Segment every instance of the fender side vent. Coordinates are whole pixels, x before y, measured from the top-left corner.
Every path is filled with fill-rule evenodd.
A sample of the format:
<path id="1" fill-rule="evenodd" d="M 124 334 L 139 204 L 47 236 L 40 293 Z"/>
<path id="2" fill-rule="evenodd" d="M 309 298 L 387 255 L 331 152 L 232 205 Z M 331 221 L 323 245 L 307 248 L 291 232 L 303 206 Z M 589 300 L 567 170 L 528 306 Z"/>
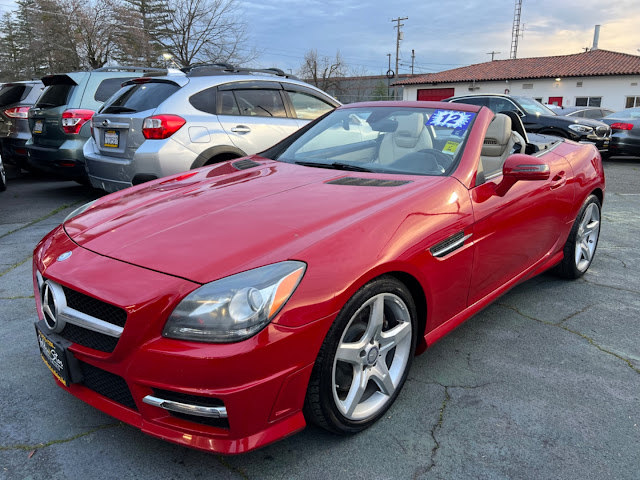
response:
<path id="1" fill-rule="evenodd" d="M 472 234 L 465 236 L 463 231 L 457 233 L 442 241 L 430 248 L 430 251 L 434 257 L 439 258 L 443 257 L 457 249 L 463 246 L 465 242 Z"/>
<path id="2" fill-rule="evenodd" d="M 411 182 L 410 181 L 390 180 L 370 178 L 345 177 L 337 179 L 326 182 L 327 184 L 336 185 L 362 186 L 375 187 L 395 187 L 403 185 Z"/>
<path id="3" fill-rule="evenodd" d="M 238 170 L 242 170 L 252 168 L 260 165 L 260 163 L 254 161 L 249 159 L 245 159 L 232 163 L 232 166 L 236 168 Z"/>

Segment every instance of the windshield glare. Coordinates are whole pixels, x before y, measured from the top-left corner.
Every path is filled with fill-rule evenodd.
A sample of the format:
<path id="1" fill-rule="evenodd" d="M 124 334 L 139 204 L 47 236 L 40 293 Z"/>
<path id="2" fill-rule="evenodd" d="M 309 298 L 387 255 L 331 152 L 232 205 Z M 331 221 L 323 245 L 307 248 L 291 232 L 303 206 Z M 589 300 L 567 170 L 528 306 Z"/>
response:
<path id="1" fill-rule="evenodd" d="M 554 116 L 558 114 L 556 113 L 539 102 L 532 98 L 528 97 L 513 97 L 516 98 L 521 107 L 527 114 L 537 115 L 550 115 Z"/>
<path id="2" fill-rule="evenodd" d="M 458 162 L 475 118 L 476 113 L 447 109 L 389 107 L 363 107 L 339 109 L 326 116 L 298 138 L 277 157 L 281 161 L 325 168 L 404 174 L 431 175 L 446 175 L 454 169 Z"/>

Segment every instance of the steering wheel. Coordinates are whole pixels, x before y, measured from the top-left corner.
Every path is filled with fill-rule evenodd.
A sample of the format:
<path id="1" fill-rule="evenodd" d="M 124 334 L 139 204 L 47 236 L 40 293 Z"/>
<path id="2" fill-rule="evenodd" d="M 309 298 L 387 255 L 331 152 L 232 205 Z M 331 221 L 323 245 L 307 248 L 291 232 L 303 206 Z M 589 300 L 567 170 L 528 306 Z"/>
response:
<path id="1" fill-rule="evenodd" d="M 442 175 L 452 163 L 452 158 L 438 150 L 429 148 L 407 154 L 395 161 L 392 165 L 395 168 L 419 173 L 437 175 Z"/>

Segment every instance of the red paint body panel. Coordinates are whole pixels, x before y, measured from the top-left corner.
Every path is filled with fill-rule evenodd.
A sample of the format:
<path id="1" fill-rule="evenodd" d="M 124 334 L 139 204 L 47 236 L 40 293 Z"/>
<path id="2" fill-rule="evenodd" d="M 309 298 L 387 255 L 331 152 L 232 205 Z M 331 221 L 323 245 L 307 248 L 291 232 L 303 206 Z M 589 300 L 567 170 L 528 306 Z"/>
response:
<path id="1" fill-rule="evenodd" d="M 77 383 L 63 388 L 95 407 L 154 436 L 199 449 L 231 454 L 255 449 L 304 428 L 302 408 L 311 371 L 326 334 L 343 305 L 362 285 L 383 274 L 412 276 L 425 297 L 421 351 L 521 281 L 554 265 L 562 259 L 562 249 L 582 202 L 592 191 L 604 195 L 604 172 L 596 148 L 567 141 L 538 157 L 551 167 L 548 181 L 519 181 L 503 192 L 502 175 L 476 186 L 475 181 L 484 134 L 494 114 L 482 107 L 455 105 L 477 115 L 459 163 L 450 176 L 437 177 L 338 171 L 300 166 L 254 157 L 256 167 L 238 171 L 229 162 L 196 170 L 193 175 L 173 176 L 107 196 L 42 239 L 34 253 L 34 269 L 46 278 L 127 311 L 126 326 L 112 354 L 73 344 L 70 349 L 78 360 L 125 379 L 137 407 L 132 410 Z M 266 328 L 247 340 L 228 344 L 207 344 L 162 338 L 165 321 L 181 300 L 200 285 L 250 269 L 286 260 L 304 261 L 308 269 L 291 298 Z M 219 399 L 227 408 L 229 427 L 211 426 L 172 416 L 164 409 L 141 402 L 154 388 Z M 405 180 L 409 182 L 392 188 L 326 184 L 343 177 Z M 467 239 L 462 247 L 437 259 L 433 252 L 439 243 L 461 232 Z M 430 102 L 376 102 L 375 106 L 451 108 L 451 104 Z M 55 261 L 64 252 L 73 252 L 66 261 Z"/>

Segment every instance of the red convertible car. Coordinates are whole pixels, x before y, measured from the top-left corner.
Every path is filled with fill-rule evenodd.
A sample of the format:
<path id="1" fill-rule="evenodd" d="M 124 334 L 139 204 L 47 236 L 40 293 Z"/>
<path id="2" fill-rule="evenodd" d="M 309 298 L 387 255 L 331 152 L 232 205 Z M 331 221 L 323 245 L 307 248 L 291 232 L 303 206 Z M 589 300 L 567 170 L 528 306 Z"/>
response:
<path id="1" fill-rule="evenodd" d="M 597 246 L 605 181 L 600 155 L 594 146 L 551 137 L 527 136 L 517 116 L 495 114 L 485 107 L 435 102 L 378 102 L 346 105 L 318 119 L 259 156 L 233 160 L 147 183 L 103 197 L 77 210 L 38 244 L 34 254 L 33 275 L 39 321 L 34 325 L 42 357 L 60 386 L 85 402 L 153 436 L 198 449 L 229 454 L 249 451 L 301 430 L 309 421 L 336 433 L 357 433 L 378 420 L 397 398 L 415 356 L 517 284 L 552 267 L 563 277 L 578 278 L 590 267 Z"/>

